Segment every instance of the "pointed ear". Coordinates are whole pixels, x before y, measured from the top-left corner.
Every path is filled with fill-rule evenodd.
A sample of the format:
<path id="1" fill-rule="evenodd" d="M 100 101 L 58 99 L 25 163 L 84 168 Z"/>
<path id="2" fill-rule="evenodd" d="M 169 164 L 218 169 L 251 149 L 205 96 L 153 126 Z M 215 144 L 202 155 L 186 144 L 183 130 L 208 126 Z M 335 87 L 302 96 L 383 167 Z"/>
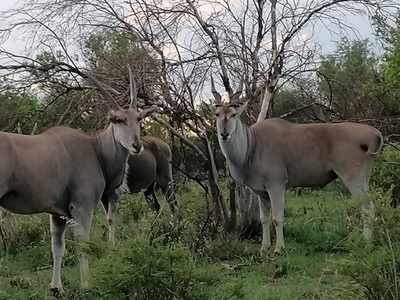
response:
<path id="1" fill-rule="evenodd" d="M 240 95 L 241 97 L 242 92 L 243 91 L 238 91 L 234 93 L 231 100 L 232 103 L 237 102 L 238 104 L 239 100 Z"/>
<path id="2" fill-rule="evenodd" d="M 114 124 L 120 122 L 120 120 L 115 110 L 111 110 L 108 116 L 108 118 L 109 122 L 114 123 Z"/>
<path id="3" fill-rule="evenodd" d="M 233 94 L 230 100 L 229 106 L 231 106 L 237 108 L 239 105 L 239 99 L 242 93 L 242 91 L 240 90 Z"/>
<path id="4" fill-rule="evenodd" d="M 244 112 L 247 107 L 249 100 L 247 101 L 243 104 L 239 106 L 236 110 L 236 114 L 239 116 Z"/>
<path id="5" fill-rule="evenodd" d="M 142 119 L 148 116 L 152 116 L 155 112 L 157 108 L 157 106 L 152 106 L 143 110 L 139 113 L 141 119 Z"/>

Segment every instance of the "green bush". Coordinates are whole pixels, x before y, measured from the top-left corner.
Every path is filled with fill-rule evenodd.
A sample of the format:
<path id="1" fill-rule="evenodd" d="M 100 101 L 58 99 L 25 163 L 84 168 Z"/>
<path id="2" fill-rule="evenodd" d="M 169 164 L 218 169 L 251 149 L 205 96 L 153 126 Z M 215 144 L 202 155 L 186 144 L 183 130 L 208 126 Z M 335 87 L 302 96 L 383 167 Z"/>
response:
<path id="1" fill-rule="evenodd" d="M 201 196 L 201 189 L 192 184 L 188 184 L 180 189 L 188 194 L 179 194 L 178 197 L 180 201 L 180 210 L 177 219 L 171 216 L 170 208 L 162 197 L 158 197 L 162 208 L 159 216 L 151 211 L 147 203 L 142 195 L 124 195 L 118 205 L 117 226 L 117 241 L 133 238 L 138 235 L 147 237 L 151 240 L 156 239 L 160 239 L 164 246 L 171 246 L 176 243 L 179 243 L 186 246 L 193 252 L 201 252 L 202 248 L 207 244 L 211 236 L 207 226 L 211 223 L 205 203 L 207 201 L 198 201 Z"/>
<path id="2" fill-rule="evenodd" d="M 285 207 L 285 236 L 288 240 L 300 243 L 304 246 L 308 253 L 327 252 L 334 252 L 341 251 L 343 242 L 349 231 L 349 225 L 346 216 L 352 216 L 355 212 L 350 210 L 349 201 L 342 199 L 335 199 L 330 201 L 320 194 L 320 191 L 315 191 L 302 198 L 306 201 L 302 204 L 299 203 L 295 206 Z M 346 205 L 339 205 L 340 202 L 346 202 Z"/>
<path id="3" fill-rule="evenodd" d="M 137 221 L 140 219 L 150 210 L 149 206 L 145 200 L 143 194 L 142 193 L 138 194 L 133 195 L 129 194 L 125 194 L 120 197 L 118 205 L 118 216 L 122 221 L 129 220 Z"/>
<path id="4" fill-rule="evenodd" d="M 211 286 L 218 280 L 218 276 L 211 276 L 207 270 L 200 268 L 196 268 L 196 264 L 192 260 L 188 248 L 176 242 L 173 246 L 163 246 L 164 240 L 151 240 L 141 237 L 136 237 L 121 243 L 104 257 L 95 262 L 91 267 L 91 283 L 93 287 L 93 292 L 103 299 L 145 299 L 149 300 L 158 299 L 207 299 L 207 288 Z"/>
<path id="5" fill-rule="evenodd" d="M 10 255 L 15 255 L 19 253 L 22 248 L 31 248 L 43 245 L 43 243 L 48 242 L 50 238 L 48 216 L 43 215 L 25 216 L 10 214 L 4 221 L 2 224 L 3 249 Z"/>
<path id="6" fill-rule="evenodd" d="M 391 207 L 391 201 L 390 192 L 384 194 L 381 192 L 372 191 L 371 196 L 373 197 L 376 208 L 376 220 L 374 224 L 374 240 L 373 244 L 369 244 L 357 233 L 349 235 L 345 246 L 350 252 L 350 257 L 340 260 L 339 266 L 341 273 L 350 277 L 357 282 L 360 286 L 364 288 L 364 293 L 367 299 L 380 299 L 391 300 L 400 299 L 399 281 L 400 265 L 400 258 L 398 254 L 400 253 L 400 209 Z"/>
<path id="7" fill-rule="evenodd" d="M 370 180 L 370 184 L 371 188 L 381 188 L 386 191 L 391 190 L 392 192 L 393 203 L 395 207 L 399 203 L 400 197 L 400 175 L 399 171 L 400 163 L 400 143 L 388 145 L 383 149 L 382 153 L 378 156 L 374 165 Z"/>
<path id="8" fill-rule="evenodd" d="M 204 248 L 202 253 L 203 257 L 212 261 L 238 260 L 238 258 L 243 259 L 258 259 L 260 256 L 260 244 L 259 242 L 251 244 L 244 244 L 240 241 L 233 238 L 225 237 L 220 238 L 209 241 L 209 244 Z"/>

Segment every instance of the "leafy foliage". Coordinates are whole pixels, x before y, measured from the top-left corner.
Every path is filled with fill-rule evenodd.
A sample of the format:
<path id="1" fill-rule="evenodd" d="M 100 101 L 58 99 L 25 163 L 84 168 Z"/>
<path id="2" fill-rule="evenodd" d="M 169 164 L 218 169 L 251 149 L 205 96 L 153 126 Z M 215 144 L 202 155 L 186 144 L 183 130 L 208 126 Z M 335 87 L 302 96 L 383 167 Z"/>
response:
<path id="1" fill-rule="evenodd" d="M 218 279 L 211 276 L 204 276 L 203 272 L 195 269 L 195 264 L 191 262 L 191 255 L 187 248 L 179 244 L 172 246 L 163 246 L 161 242 L 157 240 L 150 242 L 148 239 L 139 237 L 125 241 L 109 252 L 107 256 L 96 262 L 91 271 L 93 286 L 104 299 L 190 299 L 207 299 L 207 287 L 216 283 Z"/>
<path id="2" fill-rule="evenodd" d="M 385 191 L 390 192 L 393 200 L 393 204 L 397 206 L 400 200 L 400 184 L 399 171 L 398 173 L 400 162 L 400 145 L 397 143 L 396 143 L 385 146 L 381 154 L 377 158 L 376 162 L 374 165 L 370 180 L 371 187 L 376 188 L 380 188 Z"/>
<path id="3" fill-rule="evenodd" d="M 10 92 L 0 93 L 0 104 L 1 108 L 0 115 L 0 129 L 3 131 L 15 131 L 18 126 L 23 133 L 30 134 L 34 127 L 36 122 L 40 127 L 43 123 L 40 117 L 40 112 L 41 106 L 35 98 L 31 96 L 27 95 L 23 95 L 17 94 Z"/>
<path id="4" fill-rule="evenodd" d="M 400 233 L 398 225 L 400 221 L 400 210 L 391 208 L 391 200 L 390 193 L 374 192 L 373 196 L 376 208 L 377 217 L 374 226 L 374 245 L 367 245 L 359 236 L 351 235 L 346 244 L 347 249 L 351 250 L 351 256 L 338 262 L 341 272 L 355 280 L 358 284 L 364 288 L 364 293 L 367 299 L 399 299 L 400 295 L 400 288 L 398 279 L 398 275 L 400 271 L 400 262 L 398 255 L 400 248 Z"/>
<path id="5" fill-rule="evenodd" d="M 319 89 L 322 95 L 322 101 L 327 104 L 330 103 L 335 107 L 335 111 L 340 115 L 339 119 L 350 120 L 354 120 L 365 119 L 377 115 L 382 108 L 382 104 L 378 101 L 375 96 L 379 91 L 375 90 L 379 87 L 378 59 L 372 51 L 368 40 L 358 41 L 350 41 L 344 37 L 337 45 L 335 52 L 326 56 L 325 57 L 319 69 Z"/>
<path id="6" fill-rule="evenodd" d="M 96 34 L 89 36 L 85 43 L 85 56 L 91 59 L 92 64 L 97 64 L 105 59 L 110 58 L 115 59 L 120 58 L 120 59 L 132 52 L 142 52 L 138 46 L 137 39 L 135 35 L 130 32 L 115 30 L 111 30 L 101 34 Z"/>
<path id="7" fill-rule="evenodd" d="M 103 211 L 99 209 L 94 217 L 90 241 L 84 248 L 89 255 L 90 290 L 81 292 L 78 257 L 71 228 L 67 232 L 67 249 L 62 271 L 66 293 L 65 299 L 83 300 L 106 299 L 330 299 L 360 299 L 359 288 L 352 285 L 349 277 L 339 274 L 326 275 L 320 280 L 321 273 L 332 268 L 332 260 L 347 258 L 349 254 L 343 247 L 348 234 L 353 231 L 359 235 L 359 218 L 358 207 L 352 207 L 336 192 L 318 192 L 307 189 L 300 197 L 289 191 L 285 211 L 285 231 L 287 251 L 287 256 L 276 257 L 271 250 L 260 254 L 260 237 L 253 241 L 243 241 L 228 237 L 222 232 L 211 234 L 207 227 L 209 223 L 204 191 L 196 185 L 187 183 L 181 186 L 177 196 L 180 202 L 181 214 L 179 221 L 172 219 L 167 206 L 159 216 L 152 213 L 142 195 L 124 195 L 119 204 L 117 222 L 117 244 L 114 248 L 107 243 L 108 231 Z M 13 228 L 14 236 L 20 236 L 16 251 L 0 257 L 0 299 L 51 299 L 47 286 L 51 276 L 52 260 L 47 216 L 15 216 Z M 271 223 L 272 238 L 275 242 L 274 230 Z M 2 227 L 7 235 L 8 228 Z"/>
<path id="8" fill-rule="evenodd" d="M 380 18 L 375 18 L 375 24 L 377 35 L 384 44 L 385 53 L 383 55 L 383 63 L 381 67 L 381 70 L 385 78 L 388 85 L 392 88 L 398 89 L 400 86 L 400 78 L 398 70 L 400 66 L 400 12 L 398 12 L 397 17 L 394 22 L 394 26 L 390 26 L 387 21 Z"/>

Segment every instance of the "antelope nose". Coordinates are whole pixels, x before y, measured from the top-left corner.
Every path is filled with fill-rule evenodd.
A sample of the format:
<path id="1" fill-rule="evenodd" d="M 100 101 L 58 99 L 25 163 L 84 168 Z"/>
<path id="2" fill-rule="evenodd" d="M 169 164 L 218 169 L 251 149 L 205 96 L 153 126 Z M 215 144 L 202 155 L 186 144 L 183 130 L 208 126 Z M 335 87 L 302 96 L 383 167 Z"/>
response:
<path id="1" fill-rule="evenodd" d="M 227 132 L 221 132 L 221 136 L 223 140 L 227 140 L 229 136 L 229 133 Z"/>
<path id="2" fill-rule="evenodd" d="M 140 143 L 133 143 L 132 145 L 135 150 L 139 153 L 141 150 L 143 146 L 142 143 L 138 142 Z"/>

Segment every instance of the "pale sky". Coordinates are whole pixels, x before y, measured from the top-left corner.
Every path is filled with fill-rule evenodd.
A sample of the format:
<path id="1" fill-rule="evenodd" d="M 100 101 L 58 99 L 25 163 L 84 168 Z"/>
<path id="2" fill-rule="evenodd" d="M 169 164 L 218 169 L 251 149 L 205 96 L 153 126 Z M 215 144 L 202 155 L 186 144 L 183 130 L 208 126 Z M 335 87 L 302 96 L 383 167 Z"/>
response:
<path id="1" fill-rule="evenodd" d="M 356 36 L 349 32 L 349 38 L 373 38 L 372 33 L 372 29 L 369 21 L 357 16 L 353 16 L 348 13 L 347 19 L 347 23 L 357 29 L 360 35 Z M 323 53 L 328 53 L 334 51 L 334 42 L 339 40 L 339 36 L 332 36 L 325 28 L 321 28 L 321 30 L 317 33 L 316 40 L 322 45 Z M 10 37 L 6 42 L 1 45 L 5 50 L 15 53 L 22 53 L 25 48 L 25 42 L 18 38 L 14 37 Z M 0 11 L 5 11 L 11 8 L 16 4 L 17 4 L 18 0 L 0 0 Z"/>
<path id="2" fill-rule="evenodd" d="M 0 47 L 1 47 L 10 52 L 17 53 L 22 53 L 25 47 L 25 43 L 22 41 L 15 38 L 10 38 L 10 39 L 6 41 L 6 43 L 0 45 Z M 14 6 L 18 1 L 19 0 L 0 0 L 0 12 L 5 11 L 6 11 Z"/>
<path id="3" fill-rule="evenodd" d="M 308 36 L 313 36 L 313 42 L 322 46 L 322 54 L 330 53 L 335 50 L 335 42 L 340 40 L 340 36 L 332 36 L 330 32 L 324 27 L 322 27 L 314 33 L 307 29 L 302 31 L 297 39 L 296 37 L 297 43 L 302 43 L 302 39 L 304 40 L 308 38 Z M 346 35 L 347 35 L 349 39 L 363 38 L 369 38 L 373 41 L 372 28 L 368 20 L 348 14 L 340 17 L 342 21 L 354 28 L 359 32 L 355 35 L 349 31 Z M 22 40 L 23 34 L 21 35 L 22 32 L 15 32 L 6 42 L 0 41 L 0 47 L 7 51 L 16 54 L 25 54 L 25 41 Z M 8 10 L 17 4 L 19 0 L 0 0 L 0 12 Z M 200 98 L 204 99 L 208 99 L 212 96 L 209 91 L 209 82 L 205 82 Z M 0 64 L 9 60 L 0 54 Z M 213 12 L 213 7 L 202 7 L 206 10 L 202 13 L 206 15 L 208 14 L 207 9 L 209 8 Z M 217 90 L 223 91 L 217 80 Z M 174 55 L 175 48 L 171 48 L 171 55 Z M 278 36 L 278 43 L 280 39 Z"/>

